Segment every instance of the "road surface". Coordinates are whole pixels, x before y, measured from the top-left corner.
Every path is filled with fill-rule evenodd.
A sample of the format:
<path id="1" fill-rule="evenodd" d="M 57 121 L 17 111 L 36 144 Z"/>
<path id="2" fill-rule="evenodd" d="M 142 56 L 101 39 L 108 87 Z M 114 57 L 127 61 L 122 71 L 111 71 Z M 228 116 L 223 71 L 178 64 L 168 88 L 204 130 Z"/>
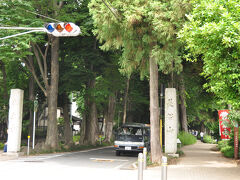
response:
<path id="1" fill-rule="evenodd" d="M 107 147 L 94 150 L 89 150 L 77 152 L 49 154 L 37 156 L 21 157 L 17 159 L 13 160 L 5 161 L 0 162 L 0 173 L 1 179 L 21 179 L 26 180 L 31 179 L 35 180 L 42 179 L 48 180 L 52 179 L 56 180 L 63 179 L 88 179 L 86 180 L 97 179 L 120 179 L 124 176 L 128 176 L 131 175 L 135 180 L 137 177 L 137 172 L 134 170 L 130 170 L 133 163 L 137 161 L 137 154 L 127 154 L 119 156 L 115 156 L 115 150 L 111 147 Z M 128 173 L 131 171 L 133 173 Z"/>

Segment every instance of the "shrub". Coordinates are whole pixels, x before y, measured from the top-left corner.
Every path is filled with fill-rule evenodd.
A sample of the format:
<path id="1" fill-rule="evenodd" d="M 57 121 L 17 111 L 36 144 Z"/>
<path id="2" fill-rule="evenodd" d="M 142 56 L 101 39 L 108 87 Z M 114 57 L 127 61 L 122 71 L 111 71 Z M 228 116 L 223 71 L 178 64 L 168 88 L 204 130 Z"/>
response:
<path id="1" fill-rule="evenodd" d="M 227 145 L 221 149 L 221 151 L 225 157 L 232 158 L 234 157 L 234 148 L 231 146 Z"/>
<path id="2" fill-rule="evenodd" d="M 229 141 L 225 140 L 221 141 L 218 142 L 218 147 L 225 157 L 232 158 L 234 157 L 234 147 L 230 145 L 229 146 Z"/>
<path id="3" fill-rule="evenodd" d="M 219 141 L 218 143 L 218 147 L 220 150 L 224 147 L 228 145 L 228 141 L 224 140 L 223 141 Z"/>
<path id="4" fill-rule="evenodd" d="M 0 149 L 2 150 L 4 147 L 4 143 L 0 143 Z"/>
<path id="5" fill-rule="evenodd" d="M 182 131 L 183 132 L 179 132 L 178 137 L 180 140 L 182 144 L 182 146 L 186 145 L 190 145 L 196 143 L 196 139 L 197 141 L 196 137 L 191 134 L 190 134 L 186 132 Z"/>
<path id="6" fill-rule="evenodd" d="M 204 135 L 203 138 L 203 142 L 205 143 L 209 143 L 214 144 L 217 142 L 209 135 Z"/>

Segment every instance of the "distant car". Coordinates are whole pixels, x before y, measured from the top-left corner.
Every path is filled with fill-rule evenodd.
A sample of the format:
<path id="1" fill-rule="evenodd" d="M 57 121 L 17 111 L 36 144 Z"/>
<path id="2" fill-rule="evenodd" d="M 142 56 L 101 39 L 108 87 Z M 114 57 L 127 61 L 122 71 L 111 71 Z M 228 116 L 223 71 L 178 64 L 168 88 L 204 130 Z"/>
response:
<path id="1" fill-rule="evenodd" d="M 127 124 L 123 124 L 118 130 L 115 136 L 114 146 L 116 153 L 117 157 L 118 156 L 123 152 L 130 152 L 128 151 L 137 152 L 142 152 L 144 147 L 146 147 L 148 151 L 150 148 L 150 126 L 145 124 L 137 123 L 129 123 Z"/>

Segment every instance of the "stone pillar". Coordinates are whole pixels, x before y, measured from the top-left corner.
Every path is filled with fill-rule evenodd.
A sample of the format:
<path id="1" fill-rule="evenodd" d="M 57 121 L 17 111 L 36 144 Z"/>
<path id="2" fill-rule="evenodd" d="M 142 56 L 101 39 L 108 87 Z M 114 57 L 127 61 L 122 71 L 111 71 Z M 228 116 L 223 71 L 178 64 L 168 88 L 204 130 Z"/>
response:
<path id="1" fill-rule="evenodd" d="M 7 153 L 16 153 L 20 151 L 21 140 L 22 124 L 23 105 L 23 103 L 24 91 L 20 89 L 11 89 L 11 91 L 9 103 L 9 115 L 8 134 L 7 149 Z"/>
<path id="2" fill-rule="evenodd" d="M 177 102 L 176 89 L 174 88 L 166 88 L 165 91 L 165 153 L 171 154 L 175 154 L 177 151 L 177 141 L 178 123 Z"/>

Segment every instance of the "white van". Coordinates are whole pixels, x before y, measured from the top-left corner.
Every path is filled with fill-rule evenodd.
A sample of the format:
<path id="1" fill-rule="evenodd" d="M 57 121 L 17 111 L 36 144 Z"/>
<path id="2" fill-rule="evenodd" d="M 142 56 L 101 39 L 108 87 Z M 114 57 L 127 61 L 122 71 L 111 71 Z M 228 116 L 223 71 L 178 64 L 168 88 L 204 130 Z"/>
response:
<path id="1" fill-rule="evenodd" d="M 144 147 L 146 147 L 149 151 L 150 147 L 150 126 L 145 124 L 139 123 L 129 123 L 121 126 L 118 130 L 115 136 L 114 147 L 116 151 L 116 155 L 119 156 L 121 152 L 127 152 L 131 151 L 136 152 L 142 152 Z"/>

